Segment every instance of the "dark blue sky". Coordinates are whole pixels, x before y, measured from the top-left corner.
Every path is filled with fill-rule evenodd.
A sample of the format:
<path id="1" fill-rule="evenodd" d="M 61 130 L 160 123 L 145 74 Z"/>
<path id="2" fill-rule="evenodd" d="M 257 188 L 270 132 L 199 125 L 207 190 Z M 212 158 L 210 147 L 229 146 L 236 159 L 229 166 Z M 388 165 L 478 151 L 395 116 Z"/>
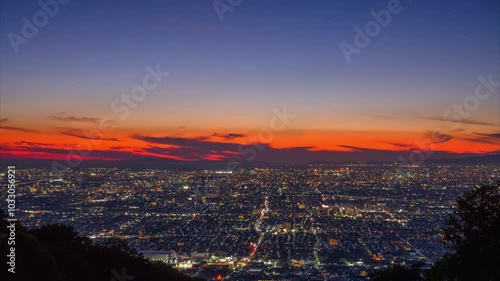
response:
<path id="1" fill-rule="evenodd" d="M 342 41 L 352 45 L 356 26 L 363 28 L 373 18 L 369 11 L 387 9 L 388 0 L 346 1 L 246 0 L 232 11 L 225 13 L 222 23 L 211 1 L 168 0 L 164 1 L 73 1 L 59 7 L 58 13 L 26 44 L 19 45 L 19 53 L 15 53 L 7 34 L 12 32 L 20 35 L 24 17 L 30 19 L 41 9 L 36 1 L 1 1 L 1 71 L 2 117 L 18 121 L 18 125 L 58 127 L 44 119 L 57 114 L 103 118 L 110 115 L 110 103 L 118 96 L 134 87 L 145 73 L 145 67 L 158 65 L 171 74 L 164 84 L 121 124 L 122 134 L 131 133 L 144 126 L 153 134 L 176 134 L 171 128 L 186 127 L 191 129 L 190 137 L 210 130 L 233 131 L 240 128 L 246 133 L 257 130 L 268 121 L 273 108 L 286 106 L 299 116 L 287 129 L 317 136 L 320 132 L 377 131 L 407 134 L 407 141 L 435 126 L 427 118 L 440 116 L 455 103 L 461 102 L 474 91 L 478 76 L 492 75 L 498 81 L 500 56 L 499 0 L 459 1 L 401 0 L 401 9 L 360 54 L 353 54 L 348 64 L 339 46 Z M 481 122 L 499 124 L 498 93 L 470 117 Z M 332 150 L 338 143 L 327 145 L 305 137 L 299 143 Z M 467 128 L 470 132 L 495 133 L 497 128 Z M 396 116 L 401 122 L 377 118 L 366 120 L 366 116 L 384 116 Z M 478 146 L 470 149 L 456 143 L 452 151 L 478 151 Z M 279 141 L 274 145 L 285 148 L 287 142 Z"/>

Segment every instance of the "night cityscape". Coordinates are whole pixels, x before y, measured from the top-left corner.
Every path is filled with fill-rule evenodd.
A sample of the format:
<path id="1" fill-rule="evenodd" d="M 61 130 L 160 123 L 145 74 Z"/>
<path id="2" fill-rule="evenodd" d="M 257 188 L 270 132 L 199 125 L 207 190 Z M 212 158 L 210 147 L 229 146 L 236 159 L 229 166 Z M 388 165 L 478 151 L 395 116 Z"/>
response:
<path id="1" fill-rule="evenodd" d="M 169 170 L 137 170 L 110 168 L 93 168 L 74 170 L 57 170 L 38 168 L 18 170 L 17 203 L 19 207 L 19 219 L 29 228 L 36 228 L 46 224 L 60 223 L 72 226 L 80 233 L 97 241 L 117 236 L 151 259 L 159 259 L 189 275 L 213 279 L 219 274 L 226 280 L 247 280 L 238 278 L 252 276 L 260 280 L 290 279 L 290 274 L 311 280 L 366 280 L 369 273 L 396 263 L 411 264 L 421 262 L 429 266 L 447 252 L 441 237 L 441 229 L 448 215 L 454 210 L 457 197 L 478 184 L 493 184 L 500 180 L 500 166 L 426 165 L 401 166 L 396 164 L 363 164 L 325 165 L 317 164 L 307 168 L 266 168 L 244 169 L 233 172 L 210 170 L 181 171 Z"/>

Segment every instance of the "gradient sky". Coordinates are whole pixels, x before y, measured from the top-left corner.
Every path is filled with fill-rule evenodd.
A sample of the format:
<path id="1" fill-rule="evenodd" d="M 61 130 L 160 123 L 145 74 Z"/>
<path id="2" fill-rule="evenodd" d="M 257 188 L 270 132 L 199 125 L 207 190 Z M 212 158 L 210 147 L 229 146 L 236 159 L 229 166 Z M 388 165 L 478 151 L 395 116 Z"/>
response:
<path id="1" fill-rule="evenodd" d="M 473 96 L 480 76 L 500 81 L 500 1 L 459 1 L 401 0 L 402 13 L 392 16 L 391 22 L 347 63 L 339 46 L 342 41 L 353 45 L 356 25 L 362 29 L 373 18 L 369 11 L 387 9 L 387 1 L 346 1 L 247 0 L 224 15 L 224 21 L 220 21 L 212 1 L 192 0 L 146 1 L 72 1 L 60 8 L 27 44 L 21 44 L 16 54 L 7 35 L 11 32 L 20 35 L 24 16 L 31 21 L 35 13 L 42 10 L 36 1 L 1 1 L 0 80 L 0 141 L 2 158 L 64 159 L 70 149 L 78 149 L 91 130 L 98 130 L 100 119 L 114 119 L 115 129 L 104 133 L 92 142 L 91 153 L 82 158 L 114 160 L 159 157 L 187 160 L 213 160 L 248 159 L 237 150 L 240 144 L 265 143 L 265 149 L 257 152 L 257 160 L 283 162 L 365 160 L 392 160 L 413 150 L 434 150 L 430 157 L 451 157 L 500 152 L 500 100 L 498 87 L 457 123 L 443 120 L 443 114 Z M 110 108 L 113 101 L 142 83 L 147 65 L 171 74 L 124 118 Z M 295 115 L 281 132 L 274 132 L 270 142 L 258 137 L 260 131 L 269 129 L 269 123 L 274 117 L 273 109 L 283 110 Z"/>

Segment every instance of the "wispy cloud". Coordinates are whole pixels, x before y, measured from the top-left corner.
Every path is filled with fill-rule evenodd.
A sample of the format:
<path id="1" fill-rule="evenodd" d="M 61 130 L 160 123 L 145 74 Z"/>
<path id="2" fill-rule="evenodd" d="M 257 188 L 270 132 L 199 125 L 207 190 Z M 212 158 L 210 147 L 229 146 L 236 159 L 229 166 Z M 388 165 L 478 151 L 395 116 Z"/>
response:
<path id="1" fill-rule="evenodd" d="M 358 152 L 369 150 L 370 149 L 359 147 L 347 145 L 338 145 L 339 147 L 351 149 L 352 150 Z"/>
<path id="2" fill-rule="evenodd" d="M 30 133 L 37 132 L 36 130 L 25 128 L 10 126 L 0 126 L 0 129 L 7 130 L 11 130 L 25 132 Z"/>
<path id="3" fill-rule="evenodd" d="M 0 129 L 7 130 L 19 131 L 24 132 L 30 133 L 37 132 L 36 130 L 21 127 L 13 126 L 0 126 Z M 2 123 L 6 122 L 11 119 L 5 118 L 1 119 L 0 118 L 0 123 Z"/>
<path id="4" fill-rule="evenodd" d="M 17 141 L 19 142 L 15 142 L 14 145 L 19 146 L 39 147 L 50 147 L 55 146 L 57 145 L 51 144 L 38 142 L 22 141 Z"/>
<path id="5" fill-rule="evenodd" d="M 488 133 L 490 134 L 482 133 L 474 133 L 475 135 L 479 135 L 479 136 L 491 138 L 496 139 L 500 139 L 500 133 Z"/>
<path id="6" fill-rule="evenodd" d="M 500 145 L 500 133 L 474 133 L 472 134 L 474 135 L 470 136 L 461 137 L 461 139 L 466 140 L 472 142 L 482 143 L 487 144 Z"/>
<path id="7" fill-rule="evenodd" d="M 45 143 L 17 142 L 2 145 L 1 150 L 2 155 L 6 157 L 34 159 L 38 158 L 43 159 L 64 159 L 68 155 L 68 151 L 78 149 L 78 146 L 68 145 L 63 146 Z M 145 158 L 144 154 L 139 154 L 129 151 L 105 150 L 93 150 L 91 155 L 81 157 L 85 160 L 105 160 L 110 161 L 136 159 Z"/>
<path id="8" fill-rule="evenodd" d="M 215 132 L 212 136 L 222 138 L 228 140 L 230 140 L 238 138 L 242 138 L 246 136 L 245 134 L 231 133 L 227 134 L 223 134 Z"/>
<path id="9" fill-rule="evenodd" d="M 498 126 L 498 124 L 496 124 L 485 122 L 468 119 L 452 120 L 454 119 L 447 119 L 440 117 L 422 117 L 421 119 L 431 120 L 436 121 L 446 122 L 457 123 L 469 124 L 473 125 L 492 126 Z"/>
<path id="10" fill-rule="evenodd" d="M 66 116 L 50 116 L 51 119 L 54 119 L 59 121 L 68 122 L 75 122 L 94 123 L 98 123 L 100 119 L 99 118 L 89 117 L 84 117 Z"/>
<path id="11" fill-rule="evenodd" d="M 429 144 L 436 144 L 443 143 L 449 141 L 453 139 L 453 136 L 446 134 L 442 132 L 436 131 L 427 131 L 425 134 L 425 139 L 429 140 L 431 140 L 426 143 Z"/>
<path id="12" fill-rule="evenodd" d="M 401 143 L 389 142 L 385 142 L 388 144 L 399 147 L 405 148 L 409 148 L 413 147 L 413 145 Z"/>
<path id="13" fill-rule="evenodd" d="M 119 139 L 113 138 L 106 138 L 102 135 L 97 134 L 94 132 L 90 130 L 80 129 L 65 129 L 62 131 L 60 131 L 61 134 L 79 138 L 86 139 L 98 140 L 113 141 L 120 141 Z"/>

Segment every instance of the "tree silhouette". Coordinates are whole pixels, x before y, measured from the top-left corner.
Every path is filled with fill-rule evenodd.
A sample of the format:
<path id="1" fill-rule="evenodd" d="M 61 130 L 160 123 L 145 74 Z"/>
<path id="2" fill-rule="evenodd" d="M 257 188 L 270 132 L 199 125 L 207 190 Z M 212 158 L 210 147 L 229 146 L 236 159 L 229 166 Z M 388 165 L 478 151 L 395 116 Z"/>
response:
<path id="1" fill-rule="evenodd" d="M 455 252 L 444 256 L 442 260 L 436 263 L 430 271 L 430 280 L 453 280 L 459 281 L 466 280 L 483 281 L 500 280 L 500 269 L 499 265 L 500 259 L 500 184 L 495 185 L 475 187 L 473 191 L 462 197 L 457 202 L 457 208 L 450 217 L 447 223 L 447 227 L 443 230 L 444 242 Z"/>
<path id="2" fill-rule="evenodd" d="M 402 281 L 419 280 L 442 281 L 493 281 L 500 280 L 500 183 L 495 185 L 486 185 L 474 188 L 473 190 L 457 200 L 457 208 L 450 216 L 443 231 L 443 241 L 452 251 L 437 262 L 426 272 L 415 267 L 393 266 L 381 272 L 376 272 L 371 275 L 371 279 L 375 281 Z"/>
<path id="3" fill-rule="evenodd" d="M 447 223 L 448 227 L 443 231 L 445 241 L 452 244 L 453 248 L 458 251 L 470 244 L 486 248 L 498 246 L 500 242 L 500 188 L 498 184 L 497 186 L 484 186 L 476 188 L 464 197 L 458 200 L 457 209 L 450 217 Z"/>

